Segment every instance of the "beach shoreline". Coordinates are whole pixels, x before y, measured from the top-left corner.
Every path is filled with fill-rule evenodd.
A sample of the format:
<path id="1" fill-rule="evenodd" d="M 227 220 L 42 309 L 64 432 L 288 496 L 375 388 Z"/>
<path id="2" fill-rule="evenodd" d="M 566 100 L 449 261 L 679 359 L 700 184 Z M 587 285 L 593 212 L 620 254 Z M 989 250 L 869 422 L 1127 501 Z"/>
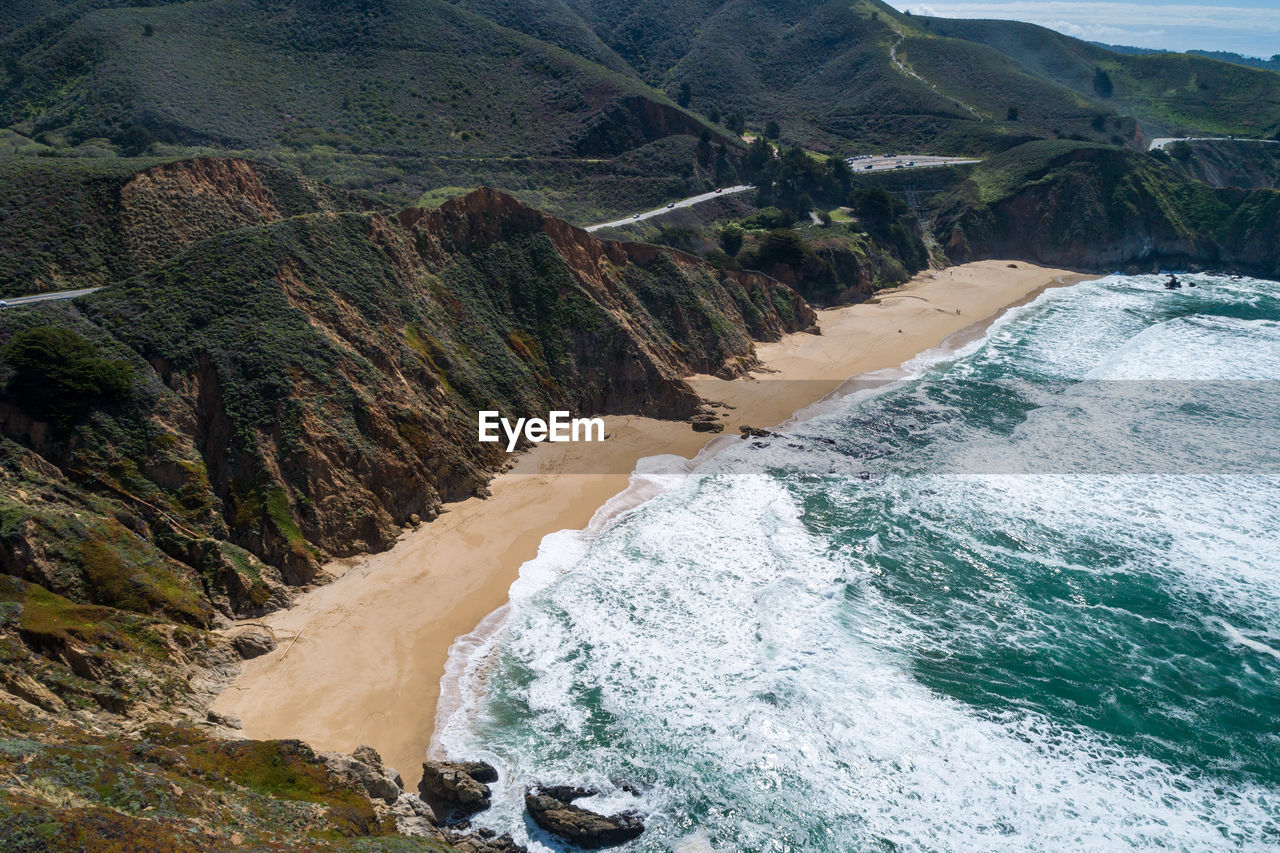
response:
<path id="1" fill-rule="evenodd" d="M 335 581 L 299 596 L 292 607 L 252 621 L 269 626 L 281 642 L 274 652 L 245 662 L 240 676 L 213 702 L 216 713 L 240 717 L 246 738 L 300 738 L 319 750 L 348 751 L 368 743 L 403 774 L 408 789 L 414 788 L 435 729 L 441 682 L 451 645 L 505 605 L 509 589 L 548 533 L 585 528 L 607 502 L 627 489 L 638 460 L 667 453 L 692 458 L 715 442 L 738 441 L 738 426 L 774 427 L 830 395 L 852 376 L 896 368 L 928 350 L 977 336 L 993 319 L 1049 287 L 1081 281 L 1089 276 L 1020 262 L 992 260 L 927 272 L 870 302 L 819 311 L 820 335 L 798 333 L 755 347 L 762 366 L 748 378 L 724 380 L 708 376 L 690 377 L 691 386 L 719 412 L 723 435 L 694 432 L 689 423 L 632 416 L 607 416 L 605 443 L 542 444 L 518 457 L 513 467 L 490 482 L 490 496 L 454 503 L 435 521 L 407 532 L 390 551 L 329 565 Z"/>

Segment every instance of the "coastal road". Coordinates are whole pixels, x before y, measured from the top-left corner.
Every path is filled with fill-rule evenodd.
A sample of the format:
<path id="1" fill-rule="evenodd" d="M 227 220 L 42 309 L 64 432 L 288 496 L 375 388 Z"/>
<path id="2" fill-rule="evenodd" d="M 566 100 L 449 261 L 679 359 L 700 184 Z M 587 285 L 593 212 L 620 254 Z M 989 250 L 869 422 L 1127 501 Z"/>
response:
<path id="1" fill-rule="evenodd" d="M 871 156 L 848 158 L 847 162 L 855 175 L 867 171 L 880 171 L 896 169 L 900 166 L 904 169 L 915 169 L 948 165 L 976 164 L 981 160 L 940 156 L 903 154 L 905 155 Z"/>
<path id="2" fill-rule="evenodd" d="M 976 163 L 980 160 L 924 155 L 896 155 L 847 159 L 852 171 L 857 174 L 867 171 L 884 171 L 898 168 L 915 169 L 938 166 Z M 725 196 L 754 189 L 750 184 L 724 188 L 719 192 L 709 192 L 683 199 L 662 207 L 613 221 L 587 226 L 584 230 L 591 232 L 606 228 L 625 226 L 666 213 L 673 209 L 691 206 Z"/>
<path id="3" fill-rule="evenodd" d="M 1280 140 L 1268 139 L 1259 139 L 1232 137 L 1168 137 L 1153 139 L 1148 150 L 1163 149 L 1172 143 L 1183 141 L 1187 142 L 1216 141 L 1250 142 L 1280 145 Z"/>
<path id="4" fill-rule="evenodd" d="M 590 232 L 605 228 L 623 226 L 668 212 L 670 209 L 688 207 L 717 198 L 754 189 L 749 184 L 724 188 L 719 192 L 714 191 L 683 199 L 675 202 L 670 205 L 614 221 L 589 226 L 584 229 Z"/>
<path id="5" fill-rule="evenodd" d="M 80 289 L 45 293 L 26 296 L 0 299 L 0 309 L 41 302 L 71 299 L 96 292 L 101 287 L 93 287 Z"/>

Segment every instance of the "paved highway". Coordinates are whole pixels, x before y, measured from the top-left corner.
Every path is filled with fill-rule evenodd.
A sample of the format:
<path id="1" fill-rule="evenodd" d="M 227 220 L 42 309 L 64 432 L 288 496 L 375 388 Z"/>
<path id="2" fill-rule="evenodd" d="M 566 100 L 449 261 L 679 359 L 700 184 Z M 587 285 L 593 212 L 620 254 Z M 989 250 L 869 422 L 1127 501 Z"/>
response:
<path id="1" fill-rule="evenodd" d="M 902 155 L 887 157 L 877 156 L 860 159 L 854 158 L 848 160 L 851 168 L 855 174 L 866 171 L 881 171 L 895 169 L 900 167 L 904 169 L 975 163 L 981 161 L 951 157 Z M 623 226 L 664 214 L 673 209 L 687 207 L 727 195 L 743 192 L 755 188 L 749 184 L 724 188 L 719 192 L 709 192 L 683 199 L 662 207 L 609 222 L 588 226 L 584 229 L 590 232 L 606 228 Z"/>
<path id="2" fill-rule="evenodd" d="M 976 159 L 923 155 L 900 155 L 882 156 L 877 155 L 858 158 L 846 159 L 855 174 L 866 171 L 879 171 L 896 169 L 900 166 L 904 169 L 914 169 L 950 165 L 970 164 L 980 162 Z"/>
<path id="3" fill-rule="evenodd" d="M 1232 137 L 1174 137 L 1172 138 L 1156 138 L 1152 140 L 1148 150 L 1162 149 L 1175 142 L 1184 141 L 1220 141 L 1253 142 L 1267 144 L 1280 144 L 1280 140 L 1266 139 L 1256 139 Z"/>
<path id="4" fill-rule="evenodd" d="M 95 292 L 101 287 L 88 288 L 39 294 L 27 296 L 0 299 L 0 308 L 14 307 L 38 302 L 71 299 Z"/>
<path id="5" fill-rule="evenodd" d="M 719 193 L 713 191 L 684 199 L 663 207 L 614 221 L 589 226 L 584 229 L 590 232 L 609 227 L 619 227 L 656 216 L 667 212 L 671 209 L 686 207 L 727 195 L 738 193 L 753 189 L 751 185 L 740 185 L 722 189 Z"/>

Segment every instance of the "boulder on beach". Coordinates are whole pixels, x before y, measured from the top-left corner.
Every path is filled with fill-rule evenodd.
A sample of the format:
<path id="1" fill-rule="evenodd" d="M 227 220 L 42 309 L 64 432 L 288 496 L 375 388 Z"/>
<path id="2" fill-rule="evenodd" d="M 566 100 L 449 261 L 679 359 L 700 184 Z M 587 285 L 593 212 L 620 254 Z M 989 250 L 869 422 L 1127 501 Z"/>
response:
<path id="1" fill-rule="evenodd" d="M 581 848 L 594 849 L 616 846 L 639 837 L 645 828 L 642 816 L 632 811 L 605 816 L 574 805 L 572 800 L 598 793 L 594 790 L 564 786 L 549 786 L 527 790 L 525 797 L 526 809 L 534 823 L 546 831 Z"/>
<path id="2" fill-rule="evenodd" d="M 251 627 L 232 636 L 230 641 L 237 654 L 243 659 L 251 659 L 268 653 L 275 649 L 277 644 L 274 635 L 265 629 L 257 627 Z"/>
<path id="3" fill-rule="evenodd" d="M 462 762 L 424 761 L 423 774 L 419 787 L 420 796 L 429 803 L 446 805 L 454 814 L 468 814 L 487 809 L 491 803 L 491 791 L 486 783 L 498 781 L 498 774 L 493 766 L 481 761 Z"/>

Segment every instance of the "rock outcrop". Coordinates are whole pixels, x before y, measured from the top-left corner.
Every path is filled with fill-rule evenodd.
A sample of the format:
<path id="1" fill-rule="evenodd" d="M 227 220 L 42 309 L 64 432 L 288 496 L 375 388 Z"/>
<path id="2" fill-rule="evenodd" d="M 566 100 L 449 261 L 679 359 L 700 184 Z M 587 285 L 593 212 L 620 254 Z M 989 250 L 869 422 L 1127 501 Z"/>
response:
<path id="1" fill-rule="evenodd" d="M 275 649 L 277 643 L 273 634 L 263 628 L 250 628 L 238 632 L 231 637 L 230 642 L 240 657 L 247 660 L 266 654 Z"/>
<path id="2" fill-rule="evenodd" d="M 638 837 L 644 832 L 644 820 L 638 813 L 624 812 L 606 816 L 582 808 L 573 804 L 573 800 L 598 793 L 592 790 L 567 786 L 551 786 L 531 789 L 525 795 L 526 809 L 530 817 L 539 827 L 584 849 L 598 849 L 620 845 Z"/>
<path id="3" fill-rule="evenodd" d="M 468 815 L 488 808 L 491 804 L 491 791 L 487 784 L 498 780 L 497 770 L 487 763 L 478 761 L 467 762 L 424 761 L 423 774 L 419 786 L 419 794 L 426 802 L 442 804 L 448 813 L 441 816 L 446 819 Z"/>
<path id="4" fill-rule="evenodd" d="M 402 796 L 403 784 L 397 773 L 384 767 L 380 755 L 370 746 L 361 746 L 351 755 L 333 752 L 320 753 L 320 757 L 331 775 L 349 786 L 366 793 L 371 798 L 393 805 Z"/>

